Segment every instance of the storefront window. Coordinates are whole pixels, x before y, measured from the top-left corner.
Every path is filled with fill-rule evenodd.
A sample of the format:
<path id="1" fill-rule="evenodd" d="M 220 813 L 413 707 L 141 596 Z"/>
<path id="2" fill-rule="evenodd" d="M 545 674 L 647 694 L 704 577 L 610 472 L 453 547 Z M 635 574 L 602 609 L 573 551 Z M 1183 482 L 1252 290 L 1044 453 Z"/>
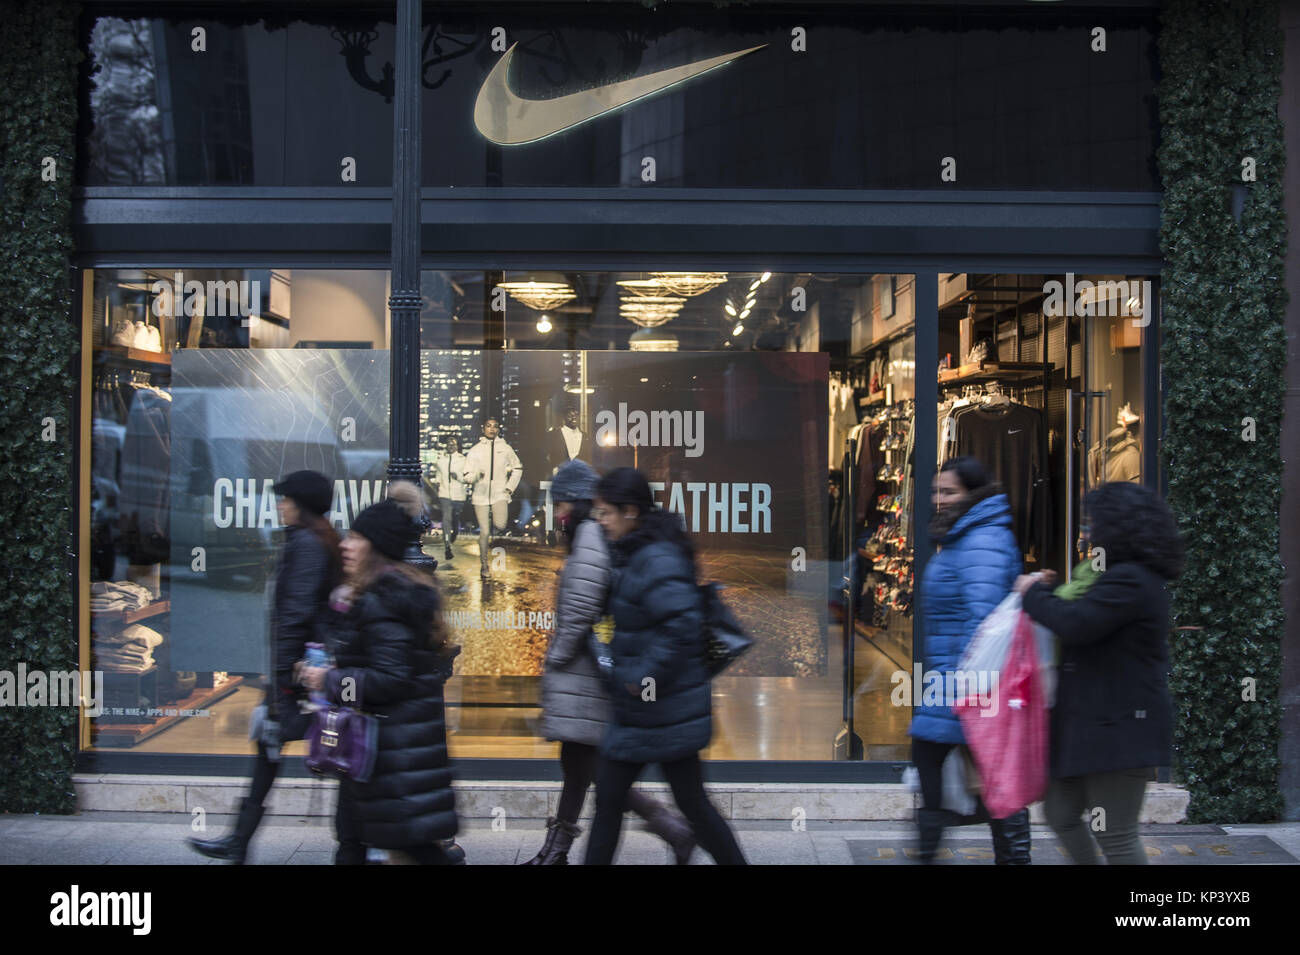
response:
<path id="1" fill-rule="evenodd" d="M 754 272 L 541 273 L 427 272 L 422 276 L 421 445 L 430 528 L 423 547 L 436 560 L 450 626 L 464 649 L 447 690 L 451 752 L 458 757 L 550 757 L 556 748 L 538 735 L 538 684 L 550 623 L 555 573 L 563 561 L 547 492 L 556 467 L 576 456 L 604 471 L 625 464 L 645 470 L 660 503 L 681 515 L 698 544 L 700 579 L 717 580 L 757 646 L 715 683 L 714 759 L 900 758 L 907 712 L 891 701 L 892 675 L 910 662 L 915 295 L 912 276 Z M 86 333 L 93 348 L 85 484 L 89 621 L 85 651 L 106 677 L 105 711 L 87 718 L 92 748 L 157 753 L 246 753 L 246 726 L 267 669 L 268 606 L 279 534 L 272 482 L 289 471 L 312 467 L 336 482 L 330 520 L 343 532 L 359 510 L 383 495 L 388 450 L 388 275 L 381 271 L 162 269 L 87 271 Z M 491 528 L 483 545 L 472 489 L 434 482 L 451 437 L 470 451 L 490 415 L 519 462 L 504 528 Z"/>

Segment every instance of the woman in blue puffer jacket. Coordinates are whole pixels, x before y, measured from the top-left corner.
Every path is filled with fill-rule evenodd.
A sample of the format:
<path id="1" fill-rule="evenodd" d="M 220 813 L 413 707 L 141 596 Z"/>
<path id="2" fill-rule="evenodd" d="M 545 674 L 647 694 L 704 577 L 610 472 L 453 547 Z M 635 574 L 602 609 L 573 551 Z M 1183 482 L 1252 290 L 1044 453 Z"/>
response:
<path id="1" fill-rule="evenodd" d="M 933 483 L 934 514 L 928 531 L 937 551 L 924 570 L 921 606 L 925 625 L 922 658 L 925 679 L 932 673 L 944 675 L 944 687 L 954 686 L 948 675 L 958 670 L 961 658 L 981 622 L 1008 594 L 1021 570 L 1021 556 L 1013 533 L 1009 500 L 976 459 L 962 456 L 946 461 Z M 919 857 L 923 863 L 932 861 L 945 826 L 959 819 L 941 808 L 943 763 L 952 748 L 965 742 L 958 716 L 946 698 L 942 703 L 915 706 L 911 728 L 913 761 L 919 771 L 924 808 L 918 811 Z M 990 819 L 996 864 L 1028 864 L 1031 849 L 1027 808 L 1005 819 Z M 981 805 L 980 818 L 987 818 Z"/>

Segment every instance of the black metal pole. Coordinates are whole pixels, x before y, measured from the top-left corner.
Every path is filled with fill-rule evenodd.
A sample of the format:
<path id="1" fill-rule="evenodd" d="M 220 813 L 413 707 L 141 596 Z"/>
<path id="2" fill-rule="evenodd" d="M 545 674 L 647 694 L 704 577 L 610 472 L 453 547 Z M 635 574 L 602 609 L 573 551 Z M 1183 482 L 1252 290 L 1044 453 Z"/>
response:
<path id="1" fill-rule="evenodd" d="M 390 450 L 388 481 L 408 481 L 420 487 L 421 471 L 419 456 L 420 316 L 421 304 L 419 267 L 420 255 L 421 101 L 420 75 L 421 0 L 397 0 L 395 86 L 392 239 L 390 310 Z M 408 551 L 406 561 L 434 568 L 437 562 L 423 553 L 417 539 Z"/>

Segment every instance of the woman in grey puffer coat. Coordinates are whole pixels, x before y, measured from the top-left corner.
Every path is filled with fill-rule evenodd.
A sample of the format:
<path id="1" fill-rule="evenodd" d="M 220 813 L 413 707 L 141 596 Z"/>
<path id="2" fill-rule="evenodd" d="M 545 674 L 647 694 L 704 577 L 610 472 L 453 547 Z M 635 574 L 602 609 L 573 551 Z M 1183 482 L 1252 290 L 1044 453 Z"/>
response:
<path id="1" fill-rule="evenodd" d="M 611 572 L 610 557 L 602 530 L 590 517 L 591 500 L 598 477 L 586 463 L 574 459 L 559 469 L 552 481 L 551 496 L 569 554 L 561 573 L 556 599 L 555 629 L 545 659 L 541 688 L 542 716 L 541 729 L 546 739 L 561 741 L 560 758 L 564 781 L 556 816 L 547 820 L 547 838 L 540 852 L 525 865 L 565 865 L 572 841 L 582 830 L 576 825 L 588 789 L 594 777 L 598 747 L 611 716 L 610 701 L 591 654 L 590 641 L 593 626 L 604 614 Z M 696 844 L 687 822 L 647 795 L 633 791 L 628 807 L 646 820 L 649 829 L 669 843 L 677 864 L 685 864 Z"/>

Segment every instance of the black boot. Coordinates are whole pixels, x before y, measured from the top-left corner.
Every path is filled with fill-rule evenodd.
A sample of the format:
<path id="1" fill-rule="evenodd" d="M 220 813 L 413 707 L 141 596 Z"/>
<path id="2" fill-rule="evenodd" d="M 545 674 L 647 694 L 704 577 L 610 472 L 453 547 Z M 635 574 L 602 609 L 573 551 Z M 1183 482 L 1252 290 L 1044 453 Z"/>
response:
<path id="1" fill-rule="evenodd" d="M 1026 808 L 1006 818 L 990 820 L 996 865 L 1030 865 L 1031 837 L 1028 809 Z"/>
<path id="2" fill-rule="evenodd" d="M 239 865 L 245 862 L 248 844 L 257 828 L 265 810 L 262 805 L 246 798 L 242 800 L 234 830 L 227 836 L 214 840 L 189 839 L 191 846 L 200 853 L 208 857 L 224 860 Z"/>
<path id="3" fill-rule="evenodd" d="M 568 865 L 567 854 L 574 840 L 582 831 L 579 827 L 552 817 L 547 820 L 548 833 L 542 848 L 536 856 L 522 864 L 527 865 Z"/>
<path id="4" fill-rule="evenodd" d="M 450 563 L 453 559 L 453 554 L 449 543 L 445 545 L 445 560 Z"/>
<path id="5" fill-rule="evenodd" d="M 627 807 L 643 818 L 649 831 L 668 843 L 675 865 L 687 865 L 697 842 L 692 829 L 684 817 L 672 812 L 664 805 L 634 788 L 628 793 Z"/>
<path id="6" fill-rule="evenodd" d="M 949 820 L 950 814 L 946 810 L 922 809 L 917 810 L 918 842 L 918 859 L 921 864 L 931 864 L 934 858 L 946 824 Z"/>
<path id="7" fill-rule="evenodd" d="M 444 840 L 438 840 L 436 844 L 442 851 L 445 857 L 445 861 L 440 864 L 446 865 L 467 865 L 465 849 L 452 839 L 446 839 Z"/>

